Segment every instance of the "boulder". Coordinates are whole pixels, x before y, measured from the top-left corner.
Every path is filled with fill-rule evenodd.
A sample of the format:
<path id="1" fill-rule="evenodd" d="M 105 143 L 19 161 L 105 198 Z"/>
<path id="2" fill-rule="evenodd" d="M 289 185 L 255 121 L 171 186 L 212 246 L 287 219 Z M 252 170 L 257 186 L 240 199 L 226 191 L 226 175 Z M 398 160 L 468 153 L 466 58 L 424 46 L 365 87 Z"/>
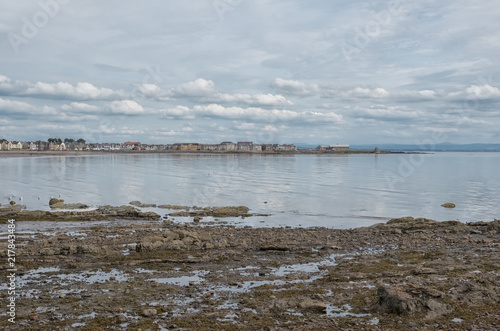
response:
<path id="1" fill-rule="evenodd" d="M 299 307 L 305 310 L 320 314 L 326 314 L 327 308 L 325 303 L 320 301 L 311 299 L 312 298 L 308 298 L 304 300 L 299 304 Z"/>
<path id="2" fill-rule="evenodd" d="M 245 206 L 231 206 L 227 207 L 214 207 L 213 209 L 212 216 L 215 217 L 234 217 L 245 216 L 249 213 L 249 208 Z"/>
<path id="3" fill-rule="evenodd" d="M 411 284 L 402 284 L 393 286 L 381 286 L 377 291 L 378 298 L 376 304 L 376 309 L 385 313 L 401 315 L 414 315 L 418 313 L 423 313 L 429 318 L 433 318 L 451 311 L 450 306 L 443 301 L 444 293 L 431 288 L 418 286 Z"/>
<path id="4" fill-rule="evenodd" d="M 60 199 L 59 199 L 54 198 L 50 199 L 49 204 L 50 208 L 55 209 L 84 209 L 89 208 L 89 206 L 81 203 L 76 203 L 66 204 L 64 200 Z"/>
<path id="5" fill-rule="evenodd" d="M 132 201 L 130 202 L 129 203 L 129 204 L 137 207 L 143 208 L 154 207 L 152 208 L 156 207 L 156 204 L 145 204 L 139 201 Z"/>
<path id="6" fill-rule="evenodd" d="M 142 316 L 147 317 L 149 317 L 157 315 L 157 310 L 154 308 L 146 308 L 142 310 Z"/>

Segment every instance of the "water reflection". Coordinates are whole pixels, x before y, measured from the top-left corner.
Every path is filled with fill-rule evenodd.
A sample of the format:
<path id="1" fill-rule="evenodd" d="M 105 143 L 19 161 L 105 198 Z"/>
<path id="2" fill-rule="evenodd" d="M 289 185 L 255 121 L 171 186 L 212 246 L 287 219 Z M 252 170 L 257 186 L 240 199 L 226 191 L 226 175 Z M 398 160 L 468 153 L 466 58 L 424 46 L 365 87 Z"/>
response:
<path id="1" fill-rule="evenodd" d="M 275 214 L 266 220 L 267 224 L 312 226 L 349 227 L 372 224 L 381 220 L 408 215 L 445 220 L 456 219 L 464 221 L 491 220 L 500 216 L 498 200 L 500 180 L 496 173 L 500 158 L 500 153 L 436 153 L 425 155 L 409 175 L 402 176 L 397 170 L 409 155 L 351 155 L 337 156 L 319 155 L 153 154 L 130 155 L 118 154 L 87 156 L 4 158 L 0 159 L 2 175 L 0 179 L 0 203 L 4 204 L 13 198 L 20 198 L 31 209 L 48 209 L 49 197 L 61 197 L 68 202 L 82 202 L 96 206 L 106 204 L 121 205 L 133 200 L 159 204 L 205 205 L 246 205 L 256 212 Z M 441 203 L 453 202 L 458 206 L 452 210 L 441 208 Z"/>

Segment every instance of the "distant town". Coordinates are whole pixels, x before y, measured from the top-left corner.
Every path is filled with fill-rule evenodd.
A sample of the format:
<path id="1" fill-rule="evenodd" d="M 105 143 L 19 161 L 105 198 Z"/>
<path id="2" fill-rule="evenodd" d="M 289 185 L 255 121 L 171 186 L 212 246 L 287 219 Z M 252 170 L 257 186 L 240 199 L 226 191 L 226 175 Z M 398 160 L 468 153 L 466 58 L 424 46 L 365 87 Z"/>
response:
<path id="1" fill-rule="evenodd" d="M 295 152 L 299 149 L 293 144 L 260 144 L 252 142 L 230 142 L 228 141 L 217 144 L 183 143 L 165 144 L 146 144 L 130 141 L 122 143 L 88 143 L 83 139 L 71 139 L 67 138 L 63 140 L 59 138 L 51 138 L 46 141 L 9 141 L 5 139 L 0 139 L 0 151 L 175 151 L 194 152 L 198 151 L 229 152 Z M 329 151 L 338 152 L 349 151 L 349 145 L 320 145 L 315 148 L 309 150 L 322 151 Z"/>

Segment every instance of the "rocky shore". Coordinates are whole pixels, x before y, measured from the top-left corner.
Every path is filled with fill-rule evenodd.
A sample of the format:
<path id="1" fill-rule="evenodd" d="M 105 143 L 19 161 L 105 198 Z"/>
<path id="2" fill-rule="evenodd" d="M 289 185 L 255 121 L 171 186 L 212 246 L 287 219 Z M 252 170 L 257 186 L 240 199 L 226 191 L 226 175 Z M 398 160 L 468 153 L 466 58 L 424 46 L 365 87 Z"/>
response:
<path id="1" fill-rule="evenodd" d="M 465 224 L 455 221 L 444 222 L 408 217 L 389 220 L 385 223 L 349 230 L 321 228 L 257 228 L 199 224 L 194 218 L 229 211 L 228 217 L 265 217 L 251 214 L 248 209 L 241 206 L 228 210 L 211 208 L 192 214 L 193 209 L 177 208 L 194 219 L 191 223 L 181 224 L 152 212 L 138 210 L 142 203 L 136 202 L 130 206 L 115 207 L 107 206 L 90 211 L 73 210 L 27 211 L 20 206 L 4 206 L 0 208 L 0 223 L 12 217 L 35 230 L 17 233 L 17 281 L 16 324 L 9 323 L 3 309 L 0 327 L 15 330 L 168 330 L 499 330 L 500 324 L 500 220 Z M 75 230 L 37 230 L 36 223 L 43 220 L 58 224 L 79 220 L 82 224 Z M 6 260 L 7 236 L 1 236 L 0 256 Z M 8 290 L 2 285 L 0 296 L 6 303 Z M 105 220 L 96 226 L 91 220 Z"/>

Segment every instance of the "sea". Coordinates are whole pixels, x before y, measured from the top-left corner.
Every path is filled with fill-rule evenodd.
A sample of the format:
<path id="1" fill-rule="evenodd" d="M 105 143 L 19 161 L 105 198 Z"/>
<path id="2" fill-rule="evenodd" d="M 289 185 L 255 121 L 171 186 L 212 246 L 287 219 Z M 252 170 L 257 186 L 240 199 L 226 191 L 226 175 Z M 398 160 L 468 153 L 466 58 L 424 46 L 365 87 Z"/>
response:
<path id="1" fill-rule="evenodd" d="M 349 154 L 345 155 L 227 154 L 112 154 L 18 157 L 0 157 L 0 202 L 3 206 L 13 200 L 31 210 L 50 210 L 49 201 L 51 197 L 64 199 L 68 203 L 84 203 L 93 208 L 104 205 L 126 205 L 133 201 L 160 205 L 164 204 L 194 206 L 248 206 L 251 213 L 269 215 L 224 220 L 238 226 L 265 227 L 324 227 L 344 229 L 371 225 L 406 216 L 431 218 L 438 221 L 457 220 L 462 222 L 491 221 L 500 218 L 500 152 L 436 152 L 423 154 Z M 144 208 L 165 215 L 171 211 L 157 208 Z M 440 206 L 449 201 L 457 206 L 451 210 Z M 205 225 L 218 221 L 205 218 Z M 189 218 L 178 218 L 178 222 L 189 222 Z"/>

